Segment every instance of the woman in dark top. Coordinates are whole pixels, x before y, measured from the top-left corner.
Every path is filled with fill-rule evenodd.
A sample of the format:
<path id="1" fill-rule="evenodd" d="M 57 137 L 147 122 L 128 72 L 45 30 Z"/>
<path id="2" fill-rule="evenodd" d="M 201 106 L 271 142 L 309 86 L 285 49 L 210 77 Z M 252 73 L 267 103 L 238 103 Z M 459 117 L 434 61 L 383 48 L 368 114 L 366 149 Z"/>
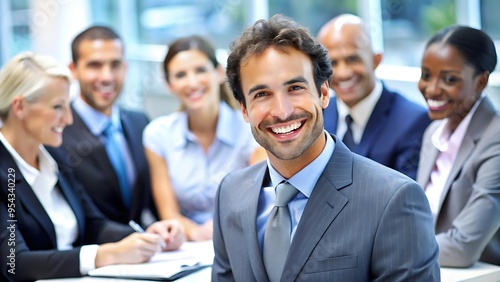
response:
<path id="1" fill-rule="evenodd" d="M 109 221 L 99 212 L 81 187 L 72 178 L 70 172 L 60 171 L 53 159 L 43 146 L 59 146 L 62 141 L 62 132 L 65 126 L 72 123 L 72 116 L 69 104 L 69 87 L 70 81 L 69 70 L 63 67 L 50 57 L 29 53 L 21 53 L 9 61 L 0 73 L 0 116 L 2 123 L 0 130 L 0 219 L 2 226 L 0 233 L 0 280 L 20 281 L 53 278 L 82 276 L 92 269 L 106 265 L 124 263 L 141 263 L 149 260 L 161 247 L 163 240 L 166 244 L 166 250 L 177 249 L 185 239 L 182 227 L 176 221 L 163 221 L 155 223 L 148 228 L 145 233 L 134 233 L 130 227 Z"/>

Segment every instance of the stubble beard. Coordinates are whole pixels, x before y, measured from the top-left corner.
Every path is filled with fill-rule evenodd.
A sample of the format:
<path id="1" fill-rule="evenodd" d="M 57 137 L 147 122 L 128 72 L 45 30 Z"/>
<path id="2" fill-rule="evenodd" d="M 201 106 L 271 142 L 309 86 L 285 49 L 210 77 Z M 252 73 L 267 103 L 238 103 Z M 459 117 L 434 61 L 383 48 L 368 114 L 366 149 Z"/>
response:
<path id="1" fill-rule="evenodd" d="M 271 138 L 267 138 L 259 129 L 255 127 L 251 127 L 252 132 L 256 141 L 265 149 L 277 158 L 281 160 L 292 160 L 297 158 L 301 156 L 317 139 L 323 132 L 323 120 L 321 114 L 322 113 L 318 113 L 316 122 L 309 133 L 307 132 L 302 132 L 302 139 L 289 141 L 280 143 L 274 143 Z M 281 148 L 289 144 L 294 147 L 288 148 Z M 309 113 L 309 118 L 306 120 L 311 121 L 311 116 Z M 299 143 L 294 146 L 290 143 L 295 143 L 294 142 Z"/>

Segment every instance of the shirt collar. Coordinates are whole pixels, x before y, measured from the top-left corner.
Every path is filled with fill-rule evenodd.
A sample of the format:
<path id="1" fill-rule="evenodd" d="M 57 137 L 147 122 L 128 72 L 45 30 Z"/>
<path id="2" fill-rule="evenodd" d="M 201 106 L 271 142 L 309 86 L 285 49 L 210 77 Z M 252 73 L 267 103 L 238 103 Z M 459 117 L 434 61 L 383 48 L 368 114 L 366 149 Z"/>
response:
<path id="1" fill-rule="evenodd" d="M 442 120 L 436 131 L 433 134 L 431 138 L 432 143 L 440 152 L 447 151 L 448 147 L 451 142 L 457 145 L 461 143 L 465 135 L 467 129 L 471 121 L 472 117 L 477 109 L 479 105 L 486 95 L 483 93 L 479 99 L 476 102 L 464 119 L 460 123 L 452 133 L 448 125 L 449 119 L 447 118 Z"/>
<path id="2" fill-rule="evenodd" d="M 216 130 L 216 134 L 215 138 L 220 141 L 228 145 L 233 146 L 237 142 L 237 138 L 234 138 L 234 133 L 233 129 L 240 126 L 235 118 L 234 114 L 235 110 L 226 103 L 221 101 L 219 105 L 219 111 L 217 121 Z M 179 142 L 175 145 L 183 147 L 188 143 L 185 141 L 193 142 L 197 142 L 196 137 L 189 129 L 188 124 L 188 117 L 186 112 L 179 112 L 179 121 L 181 125 L 179 131 L 180 136 L 184 138 L 178 138 Z"/>
<path id="3" fill-rule="evenodd" d="M 122 127 L 120 121 L 120 111 L 119 107 L 115 103 L 112 107 L 111 112 L 111 116 L 109 117 L 98 111 L 93 108 L 84 101 L 79 94 L 73 103 L 73 106 L 75 110 L 80 116 L 91 132 L 93 134 L 96 136 L 100 135 L 104 130 L 109 122 L 111 121 L 113 125 L 122 133 Z"/>
<path id="4" fill-rule="evenodd" d="M 240 126 L 237 121 L 234 115 L 235 110 L 226 103 L 222 101 L 219 106 L 219 115 L 218 119 L 216 135 L 219 140 L 224 143 L 228 145 L 233 146 L 237 142 L 237 138 L 234 138 L 234 128 L 238 128 Z"/>
<path id="5" fill-rule="evenodd" d="M 355 105 L 354 107 L 350 108 L 337 96 L 337 104 L 338 108 L 339 120 L 344 120 L 348 113 L 350 114 L 355 124 L 362 128 L 365 128 L 367 124 L 372 112 L 376 105 L 382 93 L 383 86 L 380 80 L 376 80 L 374 88 L 370 94 Z"/>
<path id="6" fill-rule="evenodd" d="M 0 140 L 13 158 L 21 173 L 28 184 L 32 187 L 36 180 L 39 174 L 42 173 L 49 175 L 58 175 L 58 169 L 57 165 L 55 161 L 41 144 L 39 147 L 39 152 L 38 154 L 40 170 L 35 168 L 26 162 L 10 144 L 5 138 L 0 131 Z M 56 180 L 53 184 L 55 185 Z"/>
<path id="7" fill-rule="evenodd" d="M 335 143 L 331 136 L 328 132 L 324 131 L 326 138 L 326 144 L 323 150 L 319 156 L 309 164 L 290 178 L 291 179 L 286 179 L 279 174 L 272 166 L 268 158 L 267 163 L 268 166 L 271 180 L 271 186 L 276 187 L 281 181 L 286 181 L 298 189 L 304 195 L 309 198 L 319 178 L 323 172 L 331 157 L 335 147 Z"/>

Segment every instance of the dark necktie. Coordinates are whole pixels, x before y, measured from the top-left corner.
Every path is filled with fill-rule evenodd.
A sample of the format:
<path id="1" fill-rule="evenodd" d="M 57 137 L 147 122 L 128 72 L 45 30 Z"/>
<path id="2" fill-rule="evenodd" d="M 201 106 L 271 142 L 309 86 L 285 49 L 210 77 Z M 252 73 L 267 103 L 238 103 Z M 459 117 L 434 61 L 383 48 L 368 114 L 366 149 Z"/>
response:
<path id="1" fill-rule="evenodd" d="M 128 181 L 125 163 L 119 144 L 118 137 L 119 132 L 115 126 L 110 122 L 106 127 L 103 133 L 105 140 L 105 148 L 111 163 L 116 173 L 118 180 L 120 189 L 125 206 L 130 207 L 131 199 L 131 193 Z"/>
<path id="2" fill-rule="evenodd" d="M 271 211 L 267 221 L 264 239 L 263 254 L 264 262 L 268 276 L 271 282 L 280 281 L 290 244 L 291 226 L 291 222 L 290 213 L 288 207 L 288 202 L 299 192 L 295 187 L 288 183 L 281 183 L 276 188 L 276 198 L 275 205 Z"/>
<path id="3" fill-rule="evenodd" d="M 351 126 L 353 121 L 352 117 L 348 114 L 345 118 L 345 121 L 347 126 L 347 130 L 342 140 L 342 141 L 351 151 L 356 145 L 356 144 L 353 138 L 352 130 Z"/>

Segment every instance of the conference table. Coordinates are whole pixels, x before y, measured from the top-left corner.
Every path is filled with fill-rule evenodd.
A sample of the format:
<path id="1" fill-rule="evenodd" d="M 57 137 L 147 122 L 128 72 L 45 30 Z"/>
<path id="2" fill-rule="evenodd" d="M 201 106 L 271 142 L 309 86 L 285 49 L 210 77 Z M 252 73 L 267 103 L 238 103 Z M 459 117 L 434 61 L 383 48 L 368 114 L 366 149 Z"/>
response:
<path id="1" fill-rule="evenodd" d="M 186 259 L 195 260 L 203 264 L 211 264 L 214 254 L 211 240 L 204 242 L 186 242 L 179 251 L 173 252 L 167 252 L 159 254 L 157 258 L 153 258 L 152 262 L 141 265 L 134 265 L 114 266 L 108 269 L 116 271 L 123 273 L 133 271 L 139 273 L 151 273 L 151 266 L 155 266 L 154 263 L 158 263 L 162 267 L 155 267 L 155 269 L 162 269 L 167 268 L 173 261 Z M 479 262 L 469 268 L 441 268 L 441 282 L 500 282 L 500 266 Z M 115 278 L 109 278 L 85 276 L 80 278 L 37 280 L 40 282 L 110 282 L 124 281 L 122 282 L 139 281 L 151 281 L 149 280 L 135 280 Z M 174 281 L 181 282 L 190 282 L 211 281 L 211 268 L 207 267 Z"/>

